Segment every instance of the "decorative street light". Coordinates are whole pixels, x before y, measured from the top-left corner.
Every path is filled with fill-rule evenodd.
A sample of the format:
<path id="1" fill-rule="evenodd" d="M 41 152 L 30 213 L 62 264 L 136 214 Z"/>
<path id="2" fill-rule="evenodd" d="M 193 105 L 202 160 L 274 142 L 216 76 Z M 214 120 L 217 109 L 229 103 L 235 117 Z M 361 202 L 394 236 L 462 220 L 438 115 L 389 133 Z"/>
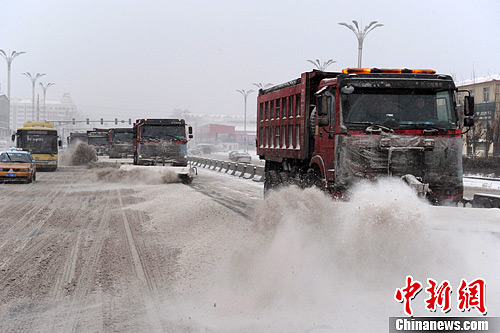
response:
<path id="1" fill-rule="evenodd" d="M 270 83 L 265 83 L 267 84 L 259 83 L 253 83 L 253 85 L 260 89 L 265 89 L 270 87 L 274 84 Z"/>
<path id="2" fill-rule="evenodd" d="M 317 69 L 321 71 L 325 71 L 327 67 L 334 63 L 338 62 L 331 59 L 330 59 L 322 63 L 321 63 L 319 59 L 314 60 L 316 61 L 311 60 L 307 60 L 307 62 L 309 62 L 314 65 Z"/>
<path id="3" fill-rule="evenodd" d="M 8 99 L 8 121 L 7 121 L 9 128 L 9 132 L 10 130 L 10 112 L 11 86 L 11 64 L 13 60 L 13 59 L 22 54 L 27 53 L 23 51 L 19 52 L 15 51 L 12 51 L 10 55 L 3 50 L 0 50 L 0 54 L 4 57 L 7 62 L 8 68 L 8 85 L 7 89 Z M 17 117 L 13 117 L 16 121 L 17 121 Z M 16 127 L 15 123 L 13 126 Z"/>
<path id="4" fill-rule="evenodd" d="M 376 22 L 378 21 L 373 21 L 368 25 L 364 27 L 363 31 L 360 30 L 359 26 L 357 21 L 354 20 L 352 21 L 356 27 L 356 29 L 351 25 L 343 22 L 339 23 L 338 24 L 346 27 L 352 31 L 353 31 L 356 36 L 358 40 L 358 68 L 361 68 L 362 52 L 363 42 L 367 34 L 371 31 L 378 27 L 380 27 L 384 25 Z"/>
<path id="5" fill-rule="evenodd" d="M 247 91 L 243 90 L 235 90 L 244 96 L 244 136 L 245 152 L 247 152 L 248 144 L 247 131 L 246 127 L 247 119 L 247 99 L 248 95 L 255 91 L 251 89 Z"/>
<path id="6" fill-rule="evenodd" d="M 46 90 L 51 86 L 56 84 L 54 83 L 47 83 L 44 87 L 43 83 L 40 82 L 39 85 L 42 87 L 43 91 L 43 105 L 44 119 L 47 120 L 46 102 Z"/>
<path id="7" fill-rule="evenodd" d="M 35 118 L 35 84 L 38 79 L 47 74 L 42 74 L 38 73 L 34 76 L 32 76 L 32 74 L 28 72 L 22 74 L 28 77 L 32 82 L 32 119 L 34 122 Z M 39 121 L 39 112 L 37 112 L 37 117 L 36 121 Z"/>

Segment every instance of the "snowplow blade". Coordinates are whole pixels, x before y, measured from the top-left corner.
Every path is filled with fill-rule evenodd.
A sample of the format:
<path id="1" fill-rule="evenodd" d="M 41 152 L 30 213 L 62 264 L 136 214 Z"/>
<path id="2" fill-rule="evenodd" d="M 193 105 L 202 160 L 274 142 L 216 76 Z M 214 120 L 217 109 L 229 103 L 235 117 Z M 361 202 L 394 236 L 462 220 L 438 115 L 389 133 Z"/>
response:
<path id="1" fill-rule="evenodd" d="M 170 166 L 153 166 L 131 165 L 123 165 L 119 168 L 127 171 L 137 169 L 141 170 L 148 173 L 157 173 L 164 177 L 174 177 L 176 176 L 178 181 L 186 184 L 190 184 L 194 178 L 196 174 L 196 168 L 188 166 L 184 167 Z M 175 179 L 172 179 L 172 182 L 175 182 Z"/>
<path id="2" fill-rule="evenodd" d="M 473 208 L 500 208 L 500 195 L 489 194 L 475 193 L 473 199 L 471 203 Z"/>

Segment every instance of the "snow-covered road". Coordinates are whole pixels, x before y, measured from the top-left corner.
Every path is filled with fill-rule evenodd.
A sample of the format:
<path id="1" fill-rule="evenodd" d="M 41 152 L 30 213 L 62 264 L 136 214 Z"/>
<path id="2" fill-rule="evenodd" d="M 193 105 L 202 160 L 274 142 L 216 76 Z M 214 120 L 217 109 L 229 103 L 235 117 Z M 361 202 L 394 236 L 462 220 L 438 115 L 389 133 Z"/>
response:
<path id="1" fill-rule="evenodd" d="M 70 168 L 53 173 L 41 173 L 37 182 L 31 185 L 2 184 L 0 231 L 0 331 L 68 331 L 267 332 L 386 332 L 390 316 L 404 316 L 403 305 L 394 300 L 395 289 L 404 287 L 406 275 L 410 275 L 425 286 L 428 277 L 438 281 L 448 280 L 452 286 L 452 310 L 446 314 L 428 312 L 425 308 L 425 290 L 411 302 L 416 316 L 478 316 L 476 309 L 463 313 L 457 310 L 457 289 L 461 279 L 483 278 L 486 282 L 486 304 L 489 316 L 500 316 L 500 288 L 498 260 L 500 256 L 500 210 L 442 207 L 431 206 L 417 198 L 409 188 L 398 181 L 385 180 L 375 184 L 359 184 L 349 203 L 335 202 L 316 189 L 300 190 L 290 186 L 263 199 L 262 184 L 201 168 L 192 184 L 184 185 L 156 173 L 130 172 L 111 168 L 99 169 Z"/>

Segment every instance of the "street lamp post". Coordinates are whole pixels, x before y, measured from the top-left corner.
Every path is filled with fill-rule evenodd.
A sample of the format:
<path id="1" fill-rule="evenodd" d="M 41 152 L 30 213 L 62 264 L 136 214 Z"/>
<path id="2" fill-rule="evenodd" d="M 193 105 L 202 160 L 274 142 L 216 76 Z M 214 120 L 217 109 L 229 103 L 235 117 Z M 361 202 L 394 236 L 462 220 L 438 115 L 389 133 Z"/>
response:
<path id="1" fill-rule="evenodd" d="M 34 122 L 35 118 L 35 84 L 38 79 L 47 74 L 43 74 L 37 73 L 34 77 L 31 73 L 27 72 L 22 74 L 28 77 L 32 82 L 32 119 Z M 39 121 L 39 112 L 37 112 L 37 117 L 36 121 Z"/>
<path id="2" fill-rule="evenodd" d="M 314 65 L 317 69 L 321 71 L 325 71 L 327 67 L 334 63 L 338 62 L 331 59 L 330 59 L 321 63 L 322 62 L 318 59 L 314 60 L 316 61 L 310 60 L 308 60 L 306 61 Z"/>
<path id="3" fill-rule="evenodd" d="M 10 130 L 10 108 L 11 100 L 10 102 L 11 96 L 11 64 L 13 60 L 13 59 L 22 54 L 27 53 L 23 51 L 19 52 L 15 51 L 12 51 L 10 55 L 3 50 L 0 50 L 0 54 L 4 57 L 7 62 L 8 68 L 8 84 L 7 88 L 8 100 L 8 122 L 9 132 Z M 13 117 L 16 121 L 17 121 L 17 117 Z M 13 123 L 14 127 L 16 127 L 15 123 L 14 125 Z"/>
<path id="4" fill-rule="evenodd" d="M 259 83 L 253 83 L 253 85 L 260 89 L 265 89 L 270 87 L 274 84 L 270 83 L 265 83 L 267 84 Z"/>
<path id="5" fill-rule="evenodd" d="M 384 25 L 376 22 L 378 21 L 372 21 L 369 25 L 365 26 L 363 30 L 360 29 L 357 21 L 354 20 L 352 21 L 356 27 L 356 30 L 353 26 L 353 25 L 342 22 L 338 24 L 346 27 L 352 31 L 353 31 L 356 36 L 358 40 L 358 68 L 361 68 L 363 42 L 367 34 L 371 31 L 378 27 L 380 27 Z"/>
<path id="6" fill-rule="evenodd" d="M 39 85 L 42 87 L 43 91 L 43 109 L 45 120 L 47 119 L 46 102 L 46 90 L 51 86 L 55 84 L 56 83 L 47 83 L 44 87 L 43 83 L 40 82 Z"/>
<path id="7" fill-rule="evenodd" d="M 248 148 L 248 142 L 246 125 L 247 121 L 247 99 L 248 95 L 255 91 L 251 89 L 247 91 L 243 90 L 235 90 L 244 96 L 244 136 L 245 152 L 247 152 Z"/>

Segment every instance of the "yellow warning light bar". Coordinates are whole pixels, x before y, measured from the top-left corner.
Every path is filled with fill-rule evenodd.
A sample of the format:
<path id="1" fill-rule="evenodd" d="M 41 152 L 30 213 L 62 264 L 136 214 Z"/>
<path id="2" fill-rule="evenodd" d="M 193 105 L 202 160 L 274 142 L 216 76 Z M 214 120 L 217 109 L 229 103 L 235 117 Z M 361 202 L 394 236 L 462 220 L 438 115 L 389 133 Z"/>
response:
<path id="1" fill-rule="evenodd" d="M 369 68 L 346 68 L 341 71 L 346 74 L 359 73 L 383 73 L 404 74 L 436 74 L 436 70 L 424 69 L 389 69 Z"/>

